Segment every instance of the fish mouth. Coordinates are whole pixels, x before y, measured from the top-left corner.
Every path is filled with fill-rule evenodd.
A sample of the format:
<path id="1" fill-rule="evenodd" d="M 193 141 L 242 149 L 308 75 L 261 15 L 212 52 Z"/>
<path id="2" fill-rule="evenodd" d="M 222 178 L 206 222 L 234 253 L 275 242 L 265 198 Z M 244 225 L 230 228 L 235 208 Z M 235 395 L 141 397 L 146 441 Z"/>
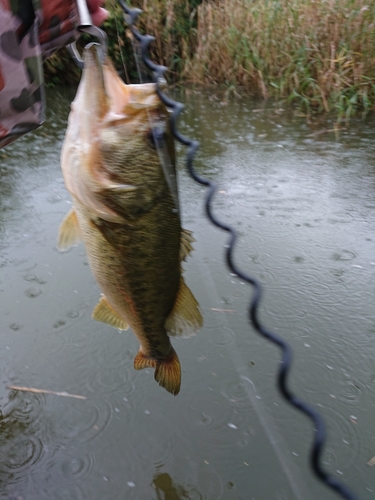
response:
<path id="1" fill-rule="evenodd" d="M 91 44 L 84 49 L 83 57 L 84 65 L 82 80 L 83 84 L 84 106 L 86 110 L 90 110 L 100 119 L 109 122 L 138 118 L 142 115 L 161 106 L 161 102 L 156 90 L 156 84 L 152 83 L 136 84 L 125 84 L 118 75 L 112 63 L 107 56 L 102 63 L 102 54 L 97 44 Z"/>
<path id="2" fill-rule="evenodd" d="M 109 105 L 108 96 L 105 89 L 103 66 L 100 60 L 101 56 L 100 47 L 96 44 L 89 44 L 84 50 L 83 54 L 84 66 L 82 77 L 74 103 L 74 110 L 90 119 L 93 115 L 97 118 L 102 118 L 109 111 Z"/>

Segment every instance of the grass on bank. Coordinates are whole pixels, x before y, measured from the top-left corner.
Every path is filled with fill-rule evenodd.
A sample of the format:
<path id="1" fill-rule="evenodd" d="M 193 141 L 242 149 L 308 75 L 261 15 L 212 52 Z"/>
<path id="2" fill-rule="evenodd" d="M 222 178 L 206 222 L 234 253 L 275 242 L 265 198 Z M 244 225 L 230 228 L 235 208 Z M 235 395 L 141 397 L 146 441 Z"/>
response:
<path id="1" fill-rule="evenodd" d="M 366 112 L 374 107 L 375 99 L 375 3 L 362 0 L 218 0 L 214 2 L 204 2 L 198 9 L 197 46 L 193 57 L 186 62 L 182 76 L 196 82 L 213 82 L 241 86 L 251 93 L 268 97 L 285 98 L 296 103 L 307 112 L 312 110 L 325 111 L 335 110 L 340 118 L 349 118 L 358 108 Z"/>
<path id="2" fill-rule="evenodd" d="M 170 79 L 202 84 L 213 83 L 238 87 L 253 95 L 286 99 L 295 103 L 307 113 L 314 111 L 336 111 L 339 120 L 347 119 L 358 110 L 366 112 L 375 107 L 375 2 L 361 0 L 133 0 L 132 5 L 141 8 L 145 13 L 140 16 L 138 25 L 142 31 L 154 35 L 156 39 L 152 47 L 152 55 L 155 60 L 170 67 Z M 134 76 L 135 70 L 131 47 L 126 34 L 121 11 L 114 0 L 109 0 L 106 5 L 112 14 L 104 27 L 109 37 L 111 55 L 119 69 L 126 66 L 130 77 Z"/>

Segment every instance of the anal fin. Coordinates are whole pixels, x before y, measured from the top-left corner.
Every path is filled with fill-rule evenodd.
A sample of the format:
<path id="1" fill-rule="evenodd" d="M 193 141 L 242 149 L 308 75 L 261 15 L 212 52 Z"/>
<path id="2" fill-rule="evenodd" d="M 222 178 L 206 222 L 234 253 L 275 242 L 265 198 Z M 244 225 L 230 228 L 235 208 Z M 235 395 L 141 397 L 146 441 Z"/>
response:
<path id="1" fill-rule="evenodd" d="M 76 213 L 73 208 L 72 208 L 65 217 L 62 222 L 59 229 L 58 238 L 57 248 L 60 250 L 67 250 L 72 246 L 80 242 L 81 238 L 80 231 L 77 218 Z"/>
<path id="2" fill-rule="evenodd" d="M 195 334 L 197 330 L 203 325 L 203 319 L 199 308 L 199 304 L 186 284 L 181 276 L 180 284 L 174 305 L 165 323 L 165 327 L 169 335 L 173 336 L 188 337 Z"/>
<path id="3" fill-rule="evenodd" d="M 134 367 L 136 370 L 140 370 L 144 369 L 148 367 L 152 368 L 156 368 L 157 362 L 155 359 L 146 357 L 140 350 L 134 359 Z"/>
<path id="4" fill-rule="evenodd" d="M 120 330 L 126 330 L 130 327 L 126 322 L 112 307 L 103 295 L 94 309 L 92 314 L 92 318 L 98 321 L 102 322 Z"/>

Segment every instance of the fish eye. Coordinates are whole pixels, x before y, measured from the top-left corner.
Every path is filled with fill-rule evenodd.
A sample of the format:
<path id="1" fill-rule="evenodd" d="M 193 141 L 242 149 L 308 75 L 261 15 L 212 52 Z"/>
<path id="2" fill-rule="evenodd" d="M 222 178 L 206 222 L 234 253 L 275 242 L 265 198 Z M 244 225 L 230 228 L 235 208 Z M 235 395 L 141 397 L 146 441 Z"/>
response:
<path id="1" fill-rule="evenodd" d="M 147 140 L 150 146 L 155 150 L 162 147 L 165 142 L 165 132 L 162 128 L 154 127 L 148 132 L 147 136 Z"/>

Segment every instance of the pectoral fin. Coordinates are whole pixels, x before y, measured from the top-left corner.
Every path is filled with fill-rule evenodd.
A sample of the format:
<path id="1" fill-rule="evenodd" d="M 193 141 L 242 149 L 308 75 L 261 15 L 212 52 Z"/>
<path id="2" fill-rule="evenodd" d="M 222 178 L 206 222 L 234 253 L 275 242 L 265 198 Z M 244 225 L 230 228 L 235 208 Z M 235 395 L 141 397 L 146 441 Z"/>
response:
<path id="1" fill-rule="evenodd" d="M 112 228 L 113 225 L 105 220 L 100 218 L 97 218 L 90 221 L 94 225 L 93 227 L 96 227 L 102 234 L 109 244 L 115 247 L 116 245 L 117 240 L 114 232 Z"/>
<path id="2" fill-rule="evenodd" d="M 182 277 L 181 277 L 179 290 L 172 310 L 165 323 L 165 327 L 169 335 L 172 336 L 188 337 L 195 334 L 197 330 L 203 325 L 203 319 L 200 312 L 198 303 L 190 290 L 186 285 Z"/>
<path id="3" fill-rule="evenodd" d="M 58 239 L 57 248 L 60 250 L 67 250 L 72 246 L 80 242 L 81 238 L 80 233 L 77 217 L 74 209 L 71 209 L 65 217 L 60 226 L 58 235 Z"/>
<path id="4" fill-rule="evenodd" d="M 192 235 L 192 231 L 186 230 L 187 229 L 182 229 L 181 233 L 180 252 L 180 261 L 186 260 L 186 257 L 189 256 L 194 249 L 193 248 L 192 243 L 196 241 Z"/>
<path id="5" fill-rule="evenodd" d="M 100 298 L 99 302 L 94 309 L 92 314 L 92 318 L 98 321 L 102 322 L 120 330 L 126 330 L 130 327 L 124 320 L 112 307 L 107 301 L 104 296 Z"/>

